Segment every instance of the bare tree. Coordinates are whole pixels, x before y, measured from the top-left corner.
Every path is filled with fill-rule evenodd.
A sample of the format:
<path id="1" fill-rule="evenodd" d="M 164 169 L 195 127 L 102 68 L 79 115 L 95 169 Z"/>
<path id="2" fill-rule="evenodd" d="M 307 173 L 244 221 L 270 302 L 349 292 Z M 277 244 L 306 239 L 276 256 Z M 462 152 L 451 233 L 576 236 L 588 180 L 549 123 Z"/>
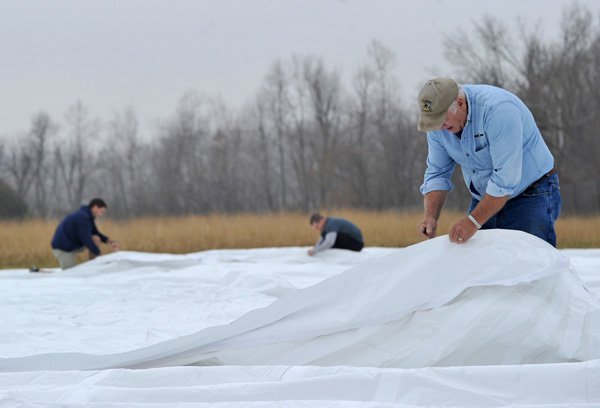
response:
<path id="1" fill-rule="evenodd" d="M 319 58 L 308 57 L 304 59 L 303 70 L 304 80 L 310 96 L 310 106 L 315 124 L 314 137 L 310 140 L 311 152 L 316 159 L 315 164 L 317 178 L 316 183 L 318 194 L 318 206 L 328 205 L 330 190 L 333 186 L 334 174 L 335 149 L 340 135 L 342 111 L 342 95 L 340 74 L 336 71 L 329 71 L 325 68 L 323 60 Z"/>
<path id="2" fill-rule="evenodd" d="M 55 150 L 55 159 L 69 207 L 74 208 L 83 202 L 87 184 L 96 167 L 96 158 L 94 154 L 94 145 L 99 133 L 99 125 L 98 121 L 90 117 L 89 113 L 80 100 L 67 111 L 66 117 L 68 133 L 65 140 Z"/>
<path id="3" fill-rule="evenodd" d="M 501 22 L 492 16 L 485 16 L 481 22 L 474 21 L 472 26 L 474 33 L 467 33 L 463 30 L 459 30 L 445 39 L 446 56 L 449 61 L 459 68 L 459 76 L 466 81 L 476 83 L 485 83 L 506 88 L 513 89 L 524 69 L 519 51 L 510 35 L 510 30 Z"/>
<path id="4" fill-rule="evenodd" d="M 300 201 L 300 208 L 304 211 L 308 211 L 312 208 L 316 207 L 314 190 L 314 184 L 311 164 L 313 159 L 312 155 L 309 148 L 309 121 L 308 114 L 309 94 L 304 82 L 303 67 L 303 61 L 299 56 L 294 56 L 291 61 L 290 66 L 290 79 L 291 83 L 290 98 L 291 109 L 290 150 L 290 155 L 298 186 L 298 193 Z"/>
<path id="5" fill-rule="evenodd" d="M 214 100 L 212 105 L 211 114 L 213 126 L 210 148 L 209 163 L 212 175 L 212 205 L 211 210 L 230 212 L 242 210 L 246 205 L 240 194 L 244 174 L 241 164 L 241 153 L 242 131 L 241 127 L 229 112 L 223 103 Z"/>
<path id="6" fill-rule="evenodd" d="M 152 161 L 156 165 L 154 175 L 156 182 L 156 197 L 162 212 L 173 214 L 182 214 L 207 211 L 212 207 L 211 199 L 209 195 L 210 171 L 208 164 L 208 149 L 211 130 L 210 126 L 209 115 L 210 104 L 208 100 L 194 92 L 189 92 L 181 98 L 174 117 L 166 123 L 162 130 L 162 134 L 154 150 Z"/>
<path id="7" fill-rule="evenodd" d="M 101 159 L 99 164 L 104 172 L 101 182 L 111 203 L 111 213 L 118 216 L 131 216 L 144 213 L 149 211 L 146 195 L 145 181 L 148 180 L 149 170 L 147 163 L 148 147 L 140 140 L 138 120 L 132 108 L 128 108 L 121 114 L 117 113 L 109 123 L 107 129 L 106 141 L 99 155 Z"/>
<path id="8" fill-rule="evenodd" d="M 288 200 L 287 195 L 288 187 L 286 166 L 286 144 L 287 146 L 286 134 L 288 134 L 288 118 L 290 107 L 288 92 L 288 81 L 281 61 L 277 60 L 272 66 L 266 78 L 264 92 L 275 135 L 278 155 L 279 188 L 280 198 L 279 208 L 288 208 Z"/>
<path id="9" fill-rule="evenodd" d="M 272 211 L 276 209 L 273 185 L 273 169 L 271 147 L 271 142 L 272 138 L 269 131 L 269 125 L 267 122 L 266 106 L 267 102 L 262 93 L 257 96 L 251 115 L 254 121 L 255 136 L 257 140 L 257 147 L 256 156 L 259 160 L 260 184 L 263 187 L 267 208 Z M 287 186 L 282 187 L 287 188 Z"/>
<path id="10" fill-rule="evenodd" d="M 367 207 L 370 201 L 371 193 L 371 176 L 369 159 L 373 157 L 373 147 L 371 141 L 375 136 L 372 130 L 372 110 L 375 75 L 370 67 L 362 67 L 354 78 L 353 88 L 355 95 L 349 102 L 350 109 L 348 133 L 344 149 L 346 161 L 347 172 L 341 172 L 340 176 L 346 180 L 356 198 L 352 203 L 362 207 Z"/>
<path id="11" fill-rule="evenodd" d="M 6 172 L 9 180 L 16 193 L 21 199 L 25 199 L 32 185 L 34 178 L 34 173 L 35 163 L 33 155 L 28 146 L 21 141 L 26 139 L 23 135 L 17 143 L 13 143 L 9 151 L 6 156 L 4 166 Z"/>
<path id="12" fill-rule="evenodd" d="M 46 113 L 40 112 L 32 118 L 29 143 L 33 159 L 33 181 L 34 193 L 33 210 L 34 214 L 44 217 L 48 215 L 49 211 L 49 200 L 53 189 L 56 188 L 57 180 L 57 174 L 56 167 L 51 164 L 51 152 L 50 139 L 56 132 L 57 128 Z"/>

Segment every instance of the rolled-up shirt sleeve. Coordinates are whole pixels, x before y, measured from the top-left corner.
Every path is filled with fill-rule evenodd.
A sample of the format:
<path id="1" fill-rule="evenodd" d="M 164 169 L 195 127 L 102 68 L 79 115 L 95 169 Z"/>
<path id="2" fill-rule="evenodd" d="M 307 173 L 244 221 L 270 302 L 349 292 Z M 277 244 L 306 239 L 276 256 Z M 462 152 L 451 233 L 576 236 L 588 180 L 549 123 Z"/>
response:
<path id="1" fill-rule="evenodd" d="M 424 195 L 430 192 L 439 190 L 450 191 L 455 189 L 451 179 L 457 163 L 452 159 L 437 138 L 432 132 L 428 132 L 427 136 L 428 140 L 428 147 L 427 168 L 424 177 L 424 181 L 420 188 L 421 193 Z"/>
<path id="2" fill-rule="evenodd" d="M 489 142 L 489 146 L 493 167 L 492 174 L 487 184 L 486 193 L 491 196 L 498 197 L 513 195 L 521 180 L 522 173 L 523 151 L 523 119 L 520 110 L 513 103 L 506 102 L 498 106 L 490 116 L 486 125 L 486 131 Z"/>
<path id="3" fill-rule="evenodd" d="M 313 253 L 317 253 L 332 248 L 337 238 L 337 232 L 328 232 L 325 236 L 319 240 L 313 249 Z"/>

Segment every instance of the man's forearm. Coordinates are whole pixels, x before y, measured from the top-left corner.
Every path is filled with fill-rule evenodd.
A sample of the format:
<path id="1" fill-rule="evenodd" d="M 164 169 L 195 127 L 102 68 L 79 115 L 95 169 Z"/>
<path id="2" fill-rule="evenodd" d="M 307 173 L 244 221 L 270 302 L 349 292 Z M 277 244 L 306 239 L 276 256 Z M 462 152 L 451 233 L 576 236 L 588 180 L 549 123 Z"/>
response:
<path id="1" fill-rule="evenodd" d="M 432 218 L 437 221 L 439 218 L 445 202 L 448 192 L 444 190 L 439 190 L 435 191 L 432 191 L 424 195 L 424 216 L 427 220 L 427 218 Z"/>
<path id="2" fill-rule="evenodd" d="M 321 252 L 328 249 L 331 249 L 334 245 L 337 238 L 337 232 L 328 232 L 325 237 L 318 242 L 312 250 L 314 254 Z"/>
<path id="3" fill-rule="evenodd" d="M 483 225 L 486 222 L 499 211 L 502 209 L 510 197 L 511 196 L 497 197 L 491 196 L 486 194 L 476 207 L 472 210 L 471 214 L 479 224 Z"/>

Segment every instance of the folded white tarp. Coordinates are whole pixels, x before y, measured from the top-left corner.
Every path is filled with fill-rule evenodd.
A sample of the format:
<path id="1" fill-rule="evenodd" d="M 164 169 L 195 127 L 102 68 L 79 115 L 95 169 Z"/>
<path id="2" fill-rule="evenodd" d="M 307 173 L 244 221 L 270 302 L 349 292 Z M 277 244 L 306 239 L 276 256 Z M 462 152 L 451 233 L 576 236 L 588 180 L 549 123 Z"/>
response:
<path id="1" fill-rule="evenodd" d="M 570 268 L 567 259 L 546 243 L 530 235 L 514 231 L 481 231 L 465 245 L 452 245 L 446 237 L 439 237 L 363 263 L 311 287 L 289 292 L 265 308 L 254 310 L 226 325 L 207 328 L 196 333 L 128 352 L 108 355 L 94 355 L 79 353 L 54 353 L 0 359 L 0 371 L 71 370 L 89 370 L 126 367 L 139 368 L 190 365 L 291 365 L 398 367 L 405 368 L 438 366 L 503 365 L 584 361 L 600 358 L 600 305 L 596 297 L 589 292 Z"/>
<path id="2" fill-rule="evenodd" d="M 269 366 L 251 367 L 230 366 L 216 367 L 174 367 L 140 370 L 71 371 L 55 372 L 0 373 L 0 406 L 55 407 L 243 407 L 436 407 L 558 407 L 597 408 L 600 403 L 600 360 L 581 363 L 544 364 L 512 366 L 451 367 L 414 369 L 354 367 Z"/>

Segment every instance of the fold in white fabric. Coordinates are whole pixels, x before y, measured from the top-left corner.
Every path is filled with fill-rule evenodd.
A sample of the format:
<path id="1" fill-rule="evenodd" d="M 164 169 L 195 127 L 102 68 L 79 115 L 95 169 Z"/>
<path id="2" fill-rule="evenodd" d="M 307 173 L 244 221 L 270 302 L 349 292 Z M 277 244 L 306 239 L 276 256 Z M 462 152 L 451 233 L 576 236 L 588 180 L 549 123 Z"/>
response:
<path id="1" fill-rule="evenodd" d="M 16 406 L 39 407 L 199 407 L 370 407 L 452 407 L 471 408 L 494 407 L 558 407 L 597 408 L 600 401 L 600 359 L 582 363 L 496 366 L 453 367 L 413 369 L 354 367 L 273 366 L 175 367 L 141 370 L 70 371 L 56 372 L 0 373 L 0 405 L 10 407 Z"/>

